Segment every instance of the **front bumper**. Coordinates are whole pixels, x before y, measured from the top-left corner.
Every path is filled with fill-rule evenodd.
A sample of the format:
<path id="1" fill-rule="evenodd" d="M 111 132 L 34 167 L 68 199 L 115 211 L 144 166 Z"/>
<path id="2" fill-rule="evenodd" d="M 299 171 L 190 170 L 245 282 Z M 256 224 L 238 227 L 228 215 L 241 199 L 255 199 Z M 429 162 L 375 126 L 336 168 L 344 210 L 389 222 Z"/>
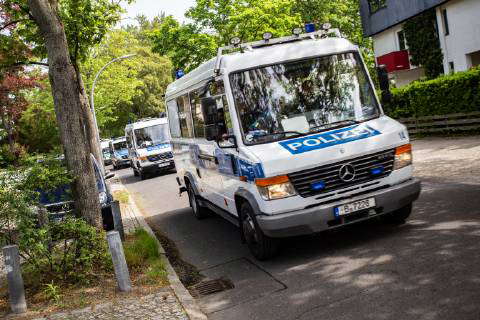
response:
<path id="1" fill-rule="evenodd" d="M 147 164 L 141 167 L 141 171 L 144 172 L 159 172 L 173 169 L 175 166 L 174 160 L 173 159 L 167 162 L 163 162 Z M 168 165 L 164 166 L 161 165 L 166 163 L 168 163 Z"/>
<path id="2" fill-rule="evenodd" d="M 114 159 L 112 160 L 114 165 L 117 166 L 125 166 L 130 165 L 130 159 Z"/>
<path id="3" fill-rule="evenodd" d="M 395 211 L 408 205 L 418 198 L 421 190 L 420 181 L 413 178 L 400 184 L 347 199 L 326 204 L 307 209 L 282 214 L 274 215 L 259 214 L 256 218 L 263 232 L 268 236 L 277 238 L 311 234 L 366 220 L 388 213 Z M 348 203 L 367 198 L 375 197 L 376 203 L 375 214 L 372 215 L 367 212 L 350 217 L 335 218 L 334 213 L 334 208 L 343 204 Z"/>

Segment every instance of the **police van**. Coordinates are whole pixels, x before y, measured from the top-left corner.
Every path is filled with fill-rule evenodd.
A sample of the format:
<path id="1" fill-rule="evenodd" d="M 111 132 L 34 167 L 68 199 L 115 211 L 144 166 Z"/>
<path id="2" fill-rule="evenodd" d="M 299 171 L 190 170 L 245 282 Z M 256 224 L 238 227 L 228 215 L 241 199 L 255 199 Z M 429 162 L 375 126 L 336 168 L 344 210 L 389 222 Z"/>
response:
<path id="1" fill-rule="evenodd" d="M 187 192 L 193 213 L 199 219 L 206 216 L 208 208 L 240 227 L 241 235 L 254 256 L 260 260 L 272 257 L 277 250 L 279 238 L 316 233 L 383 216 L 388 221 L 400 224 L 405 222 L 412 210 L 412 203 L 420 196 L 420 182 L 412 176 L 412 151 L 406 127 L 384 114 L 358 47 L 340 36 L 338 30 L 327 28 L 304 34 L 297 30 L 293 36 L 274 39 L 268 32 L 261 41 L 243 44 L 236 38 L 232 39 L 231 45 L 218 49 L 218 56 L 171 84 L 167 89 L 166 98 L 170 130 L 180 192 Z"/>
<path id="2" fill-rule="evenodd" d="M 113 138 L 110 142 L 110 152 L 112 163 L 113 169 L 116 170 L 122 167 L 126 167 L 130 166 L 130 162 L 126 139 L 125 137 L 119 137 Z"/>
<path id="3" fill-rule="evenodd" d="M 125 129 L 125 134 L 130 162 L 134 175 L 140 177 L 143 181 L 149 173 L 160 172 L 164 172 L 175 168 L 175 164 L 173 158 L 172 149 L 170 143 L 170 138 L 167 118 L 149 118 L 140 120 L 134 123 L 128 124 Z"/>

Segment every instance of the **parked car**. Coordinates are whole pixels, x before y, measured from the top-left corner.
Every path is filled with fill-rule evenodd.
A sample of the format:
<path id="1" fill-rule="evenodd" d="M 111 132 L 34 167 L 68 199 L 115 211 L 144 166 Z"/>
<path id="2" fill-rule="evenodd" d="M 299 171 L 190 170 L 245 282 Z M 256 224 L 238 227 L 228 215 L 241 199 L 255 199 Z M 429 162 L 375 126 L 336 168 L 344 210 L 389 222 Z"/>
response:
<path id="1" fill-rule="evenodd" d="M 74 204 L 72 197 L 70 185 L 64 185 L 59 187 L 55 190 L 50 192 L 42 192 L 40 189 L 40 202 L 48 211 L 50 219 L 55 220 L 60 220 L 69 214 L 73 214 L 74 210 Z M 101 206 L 101 210 L 103 222 L 103 226 L 106 231 L 114 230 L 112 210 L 111 206 L 113 201 L 113 198 L 106 180 L 113 178 L 116 174 L 109 172 L 103 175 L 98 163 L 92 154 L 90 156 L 95 173 L 99 195 L 99 201 Z"/>
<path id="2" fill-rule="evenodd" d="M 131 159 L 130 160 L 127 144 L 125 137 L 118 137 L 120 138 L 115 138 L 110 141 L 110 151 L 113 169 L 116 170 L 122 167 L 129 167 Z"/>

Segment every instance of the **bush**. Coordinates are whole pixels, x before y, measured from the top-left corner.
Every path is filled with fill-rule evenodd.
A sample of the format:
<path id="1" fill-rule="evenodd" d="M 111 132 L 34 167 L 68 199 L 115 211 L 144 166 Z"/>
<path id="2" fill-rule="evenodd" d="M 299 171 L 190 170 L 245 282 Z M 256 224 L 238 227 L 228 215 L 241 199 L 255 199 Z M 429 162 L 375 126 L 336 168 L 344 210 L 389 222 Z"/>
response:
<path id="1" fill-rule="evenodd" d="M 19 236 L 18 245 L 25 259 L 23 266 L 25 273 L 38 284 L 57 283 L 66 283 L 71 284 L 86 283 L 97 278 L 101 273 L 113 269 L 104 233 L 89 225 L 83 219 L 71 218 L 58 222 L 50 222 L 40 227 L 23 227 Z"/>
<path id="2" fill-rule="evenodd" d="M 441 115 L 453 113 L 464 113 L 478 111 L 480 110 L 480 68 L 475 68 L 465 72 L 460 72 L 450 75 L 442 76 L 433 80 L 423 81 L 416 81 L 402 88 L 392 90 L 392 101 L 388 104 L 384 106 L 387 114 L 395 118 L 418 117 L 434 115 Z"/>

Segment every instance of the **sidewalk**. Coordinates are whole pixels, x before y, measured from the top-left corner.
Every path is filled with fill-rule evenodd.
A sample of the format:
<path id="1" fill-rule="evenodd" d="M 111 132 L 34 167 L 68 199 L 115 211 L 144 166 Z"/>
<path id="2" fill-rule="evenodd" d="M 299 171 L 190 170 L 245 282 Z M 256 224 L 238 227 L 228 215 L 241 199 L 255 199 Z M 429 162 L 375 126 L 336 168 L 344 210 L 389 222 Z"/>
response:
<path id="1" fill-rule="evenodd" d="M 170 286 L 162 289 L 159 292 L 139 298 L 129 298 L 122 300 L 101 304 L 78 310 L 62 313 L 53 314 L 36 320 L 98 320 L 102 319 L 109 320 L 127 320 L 207 320 L 207 318 L 200 309 L 192 297 L 181 283 L 172 267 L 165 257 Z M 122 220 L 124 224 L 125 233 L 127 234 L 132 232 L 139 227 L 154 235 L 152 231 L 141 215 L 131 196 L 129 196 L 129 203 L 125 203 L 121 204 L 122 212 Z M 111 183 L 112 194 L 116 191 L 127 191 L 123 185 Z M 165 254 L 163 249 L 160 245 L 160 253 Z"/>

